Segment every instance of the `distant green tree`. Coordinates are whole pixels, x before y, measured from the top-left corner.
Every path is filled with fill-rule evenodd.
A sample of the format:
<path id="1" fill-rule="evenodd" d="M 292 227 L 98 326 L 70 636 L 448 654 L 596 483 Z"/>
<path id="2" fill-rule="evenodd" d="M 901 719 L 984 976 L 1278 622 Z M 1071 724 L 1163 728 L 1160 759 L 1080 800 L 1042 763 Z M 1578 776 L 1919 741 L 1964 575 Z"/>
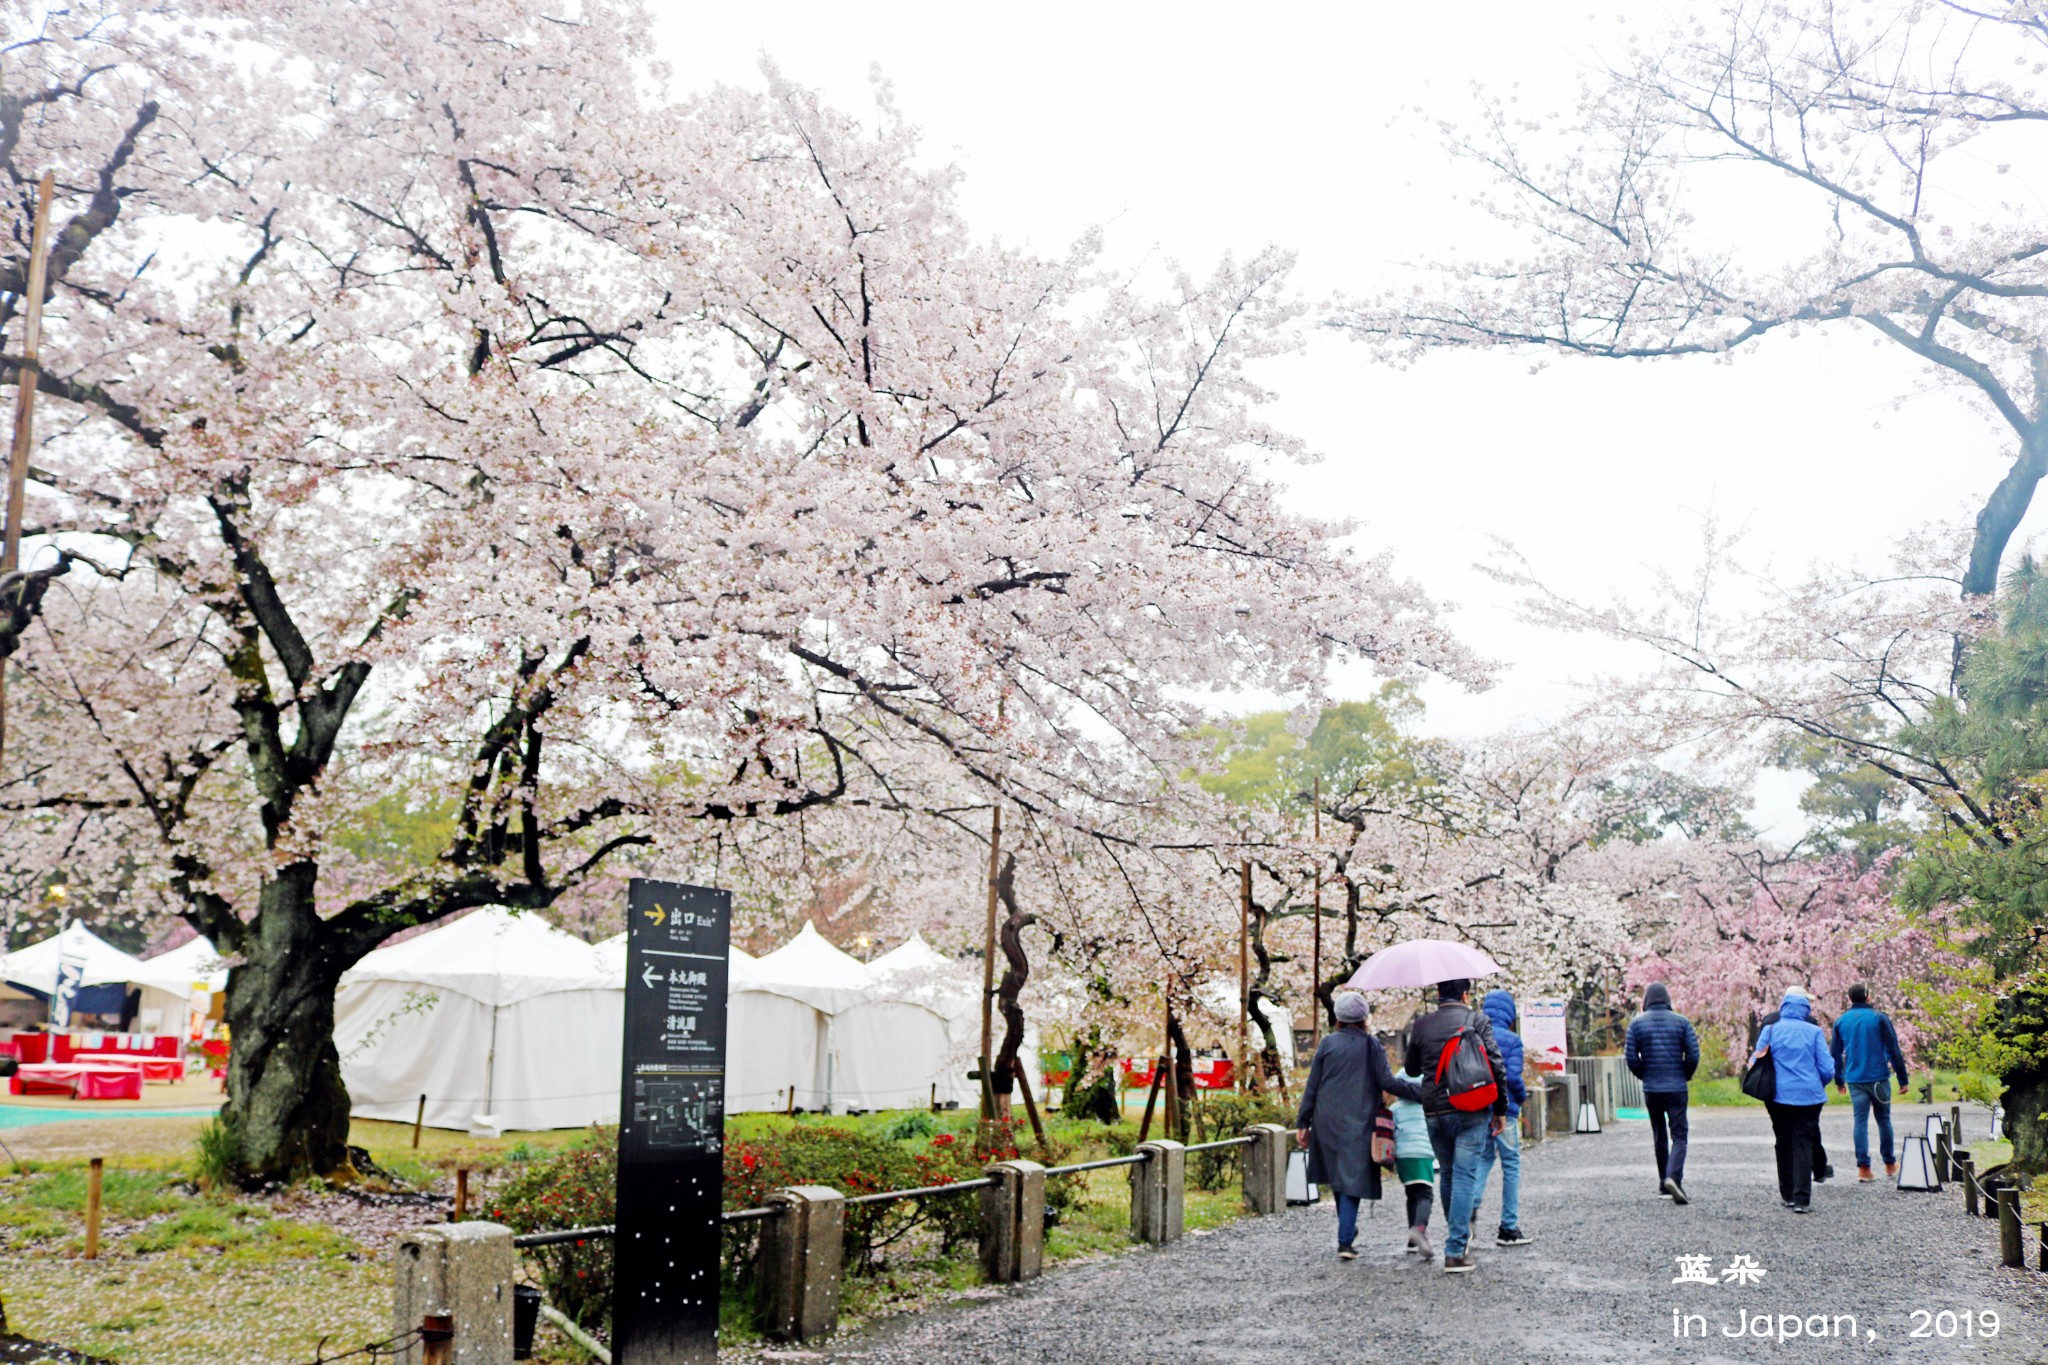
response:
<path id="1" fill-rule="evenodd" d="M 1319 781 L 1326 808 L 1343 798 L 1370 799 L 1430 786 L 1435 782 L 1436 750 L 1410 731 L 1424 707 L 1409 684 L 1389 680 L 1371 700 L 1340 702 L 1325 708 L 1305 740 L 1291 731 L 1287 712 L 1255 712 L 1231 727 L 1212 730 L 1218 766 L 1197 778 L 1203 788 L 1232 802 L 1307 817 Z"/>
<path id="2" fill-rule="evenodd" d="M 1905 742 L 1958 777 L 1955 793 L 1936 798 L 1941 820 L 1921 833 L 1900 881 L 1900 895 L 1912 907 L 1954 904 L 1981 933 L 1974 945 L 2006 976 L 2044 965 L 2041 950 L 2048 931 L 2048 579 L 2030 556 L 2010 571 L 1999 599 L 1999 629 L 1975 642 L 1966 655 L 1957 697 L 1937 702 L 1923 722 L 1905 731 Z"/>
<path id="3" fill-rule="evenodd" d="M 1780 770 L 1806 772 L 1814 780 L 1800 797 L 1799 807 L 1813 825 L 1801 843 L 1816 853 L 1853 855 L 1861 869 L 1869 867 L 1886 851 L 1912 842 L 1917 824 L 1909 815 L 1910 787 L 1872 762 L 1865 748 L 1885 740 L 1887 725 L 1875 711 L 1866 709 L 1843 719 L 1839 728 L 1855 742 L 1845 746 L 1838 737 L 1824 738 L 1800 732 L 1784 737 L 1772 752 L 1771 763 Z"/>
<path id="4" fill-rule="evenodd" d="M 1674 832 L 1688 839 L 1715 838 L 1736 840 L 1751 838 L 1754 832 L 1743 814 L 1743 799 L 1729 788 L 1674 773 L 1653 764 L 1639 763 L 1595 784 L 1596 804 L 1592 813 L 1600 844 L 1617 839 L 1633 843 L 1650 843 Z"/>

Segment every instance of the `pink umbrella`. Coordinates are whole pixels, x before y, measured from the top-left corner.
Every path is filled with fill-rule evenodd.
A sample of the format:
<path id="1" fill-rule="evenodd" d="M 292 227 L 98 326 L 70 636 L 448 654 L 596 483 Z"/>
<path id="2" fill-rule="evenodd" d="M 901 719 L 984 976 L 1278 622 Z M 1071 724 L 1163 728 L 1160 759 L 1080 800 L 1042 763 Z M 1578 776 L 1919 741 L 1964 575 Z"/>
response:
<path id="1" fill-rule="evenodd" d="M 1465 979 L 1498 973 L 1503 970 L 1488 954 L 1467 944 L 1439 940 L 1417 940 L 1393 945 L 1372 955 L 1345 984 L 1347 988 L 1361 990 L 1428 986 L 1444 980 Z"/>

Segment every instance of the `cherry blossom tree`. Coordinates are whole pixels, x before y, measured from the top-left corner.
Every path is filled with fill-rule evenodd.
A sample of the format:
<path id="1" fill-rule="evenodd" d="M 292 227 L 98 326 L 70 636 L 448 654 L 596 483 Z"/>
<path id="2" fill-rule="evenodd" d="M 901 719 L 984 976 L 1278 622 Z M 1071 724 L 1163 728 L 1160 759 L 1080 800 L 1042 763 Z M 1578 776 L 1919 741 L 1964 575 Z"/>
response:
<path id="1" fill-rule="evenodd" d="M 0 844 L 31 836 L 62 857 L 144 857 L 139 887 L 231 954 L 229 1122 L 251 1173 L 346 1172 L 347 1100 L 330 1038 L 335 980 L 385 936 L 483 903 L 541 910 L 710 826 L 805 817 L 861 789 L 884 805 L 897 774 L 941 762 L 981 793 L 1050 820 L 1079 804 L 1113 812 L 1179 769 L 1210 689 L 1312 690 L 1336 655 L 1476 675 L 1417 589 L 1339 545 L 1344 528 L 1282 512 L 1265 462 L 1307 453 L 1264 421 L 1251 366 L 1299 340 L 1282 252 L 1165 274 L 1154 293 L 1098 278 L 1089 241 L 1053 260 L 979 242 L 954 210 L 952 170 L 924 168 L 885 87 L 866 120 L 836 112 L 769 71 L 763 91 L 666 95 L 638 11 L 602 0 L 547 12 L 513 0 L 447 8 L 319 0 L 51 7 L 11 0 L 0 144 L 25 242 L 26 187 L 48 166 L 59 182 L 28 544 L 74 557 L 9 662 L 35 719 L 17 729 L 0 775 Z M 425 865 L 351 833 L 395 791 L 444 822 Z"/>
<path id="2" fill-rule="evenodd" d="M 1450 152 L 1484 177 L 1483 207 L 1535 248 L 1511 259 L 1457 261 L 1439 278 L 1357 304 L 1337 321 L 1390 356 L 1407 359 L 1441 347 L 1511 347 L 1613 359 L 1732 354 L 1766 337 L 1820 327 L 1856 327 L 1919 358 L 1933 377 L 1967 392 L 2012 438 L 2011 466 L 1981 502 L 1960 586 L 1971 597 L 1995 591 L 2000 560 L 2048 465 L 2048 254 L 2029 196 L 2007 191 L 2001 177 L 2033 155 L 2048 96 L 2041 82 L 2048 27 L 2038 5 L 1981 8 L 1956 0 L 1904 5 L 1891 0 L 1736 0 L 1681 20 L 1667 45 L 1637 51 L 1593 81 L 1574 119 L 1532 120 L 1496 98 L 1474 128 L 1441 125 Z M 1744 236 L 1719 209 L 1741 197 L 1766 206 L 1767 237 Z"/>

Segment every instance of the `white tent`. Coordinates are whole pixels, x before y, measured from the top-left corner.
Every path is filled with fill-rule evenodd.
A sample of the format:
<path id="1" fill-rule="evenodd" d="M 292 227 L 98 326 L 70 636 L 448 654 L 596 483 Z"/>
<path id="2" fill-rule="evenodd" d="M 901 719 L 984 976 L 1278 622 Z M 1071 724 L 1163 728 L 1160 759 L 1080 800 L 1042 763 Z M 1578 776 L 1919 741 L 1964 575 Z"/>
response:
<path id="1" fill-rule="evenodd" d="M 210 941 L 202 936 L 155 956 L 142 959 L 140 965 L 148 977 L 135 979 L 153 987 L 187 998 L 197 985 L 210 993 L 225 990 L 228 971 Z"/>
<path id="2" fill-rule="evenodd" d="M 883 1107 L 899 1107 L 927 1102 L 935 1092 L 939 1102 L 953 1101 L 965 1108 L 980 1104 L 979 1084 L 967 1075 L 978 1065 L 981 1011 L 980 965 L 942 955 L 915 932 L 909 940 L 869 963 L 873 1000 L 889 1003 L 891 1013 L 871 1015 L 879 1029 L 897 1032 L 907 1045 L 886 1071 L 878 1074 L 875 1084 L 912 1095 Z M 1036 1026 L 1028 1023 L 1018 1059 L 1041 1106 L 1045 1103 Z M 931 1037 L 922 1020 L 901 1011 L 914 1004 L 943 1020 L 943 1043 Z M 999 1046 L 1003 1023 L 994 1019 L 995 1046 Z"/>
<path id="3" fill-rule="evenodd" d="M 470 1128 L 480 1117 L 500 1130 L 574 1127 L 617 1120 L 623 1009 L 623 971 L 607 969 L 604 953 L 539 919 L 493 906 L 366 956 L 344 975 L 336 997 L 335 1037 L 355 1116 L 410 1122 L 424 1094 L 426 1122 L 437 1127 Z"/>
<path id="4" fill-rule="evenodd" d="M 63 931 L 0 959 L 0 980 L 48 995 L 55 993 L 61 961 L 77 961 L 84 967 L 79 986 L 130 985 L 142 987 L 138 1024 L 144 1032 L 177 1031 L 185 1017 L 190 987 L 167 988 L 141 959 L 112 946 L 74 919 Z"/>
<path id="5" fill-rule="evenodd" d="M 1237 983 L 1233 980 L 1213 980 L 1196 989 L 1196 998 L 1206 1009 L 1208 1020 L 1216 1029 L 1215 1035 L 1234 1057 L 1238 1050 L 1237 1029 L 1239 998 Z M 1271 999 L 1262 999 L 1261 1010 L 1273 1027 L 1282 1067 L 1291 1070 L 1295 1064 L 1292 1012 L 1285 1006 Z M 1264 1045 L 1255 1015 L 1247 1023 L 1248 1042 L 1254 1054 Z M 1202 1046 L 1202 1039 L 1191 1040 Z"/>

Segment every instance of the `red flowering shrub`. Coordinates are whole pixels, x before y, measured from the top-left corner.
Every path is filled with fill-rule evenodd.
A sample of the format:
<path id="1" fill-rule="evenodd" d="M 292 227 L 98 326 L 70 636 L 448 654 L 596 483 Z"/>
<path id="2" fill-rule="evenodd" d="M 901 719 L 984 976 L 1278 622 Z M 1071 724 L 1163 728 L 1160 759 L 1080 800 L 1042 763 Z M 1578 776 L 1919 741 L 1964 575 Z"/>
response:
<path id="1" fill-rule="evenodd" d="M 595 1129 L 587 1141 L 567 1149 L 548 1160 L 531 1163 L 488 1202 L 487 1217 L 519 1233 L 611 1224 L 615 1221 L 616 1129 Z M 580 1324 L 609 1330 L 613 1283 L 613 1256 L 610 1238 L 531 1249 L 523 1254 L 533 1257 L 550 1303 Z"/>

